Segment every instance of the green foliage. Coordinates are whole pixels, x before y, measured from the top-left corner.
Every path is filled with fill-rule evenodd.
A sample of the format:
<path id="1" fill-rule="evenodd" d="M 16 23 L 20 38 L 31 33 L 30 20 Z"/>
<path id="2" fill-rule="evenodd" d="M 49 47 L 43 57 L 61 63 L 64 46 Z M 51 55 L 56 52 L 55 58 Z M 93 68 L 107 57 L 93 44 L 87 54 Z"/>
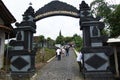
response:
<path id="1" fill-rule="evenodd" d="M 108 21 L 110 25 L 110 27 L 109 28 L 111 33 L 111 37 L 116 37 L 120 35 L 120 5 L 118 5 L 115 10 L 111 13 L 109 19 L 108 17 Z"/>
<path id="2" fill-rule="evenodd" d="M 82 47 L 82 42 L 83 42 L 81 37 L 76 34 L 74 35 L 72 36 L 74 37 L 68 37 L 58 36 L 56 39 L 56 43 L 59 44 L 63 45 L 66 44 L 71 44 L 71 43 L 76 45 L 74 46 L 79 48 Z"/>
<path id="3" fill-rule="evenodd" d="M 45 39 L 43 35 L 40 35 L 38 38 L 37 46 L 38 45 L 40 47 L 44 47 L 53 48 L 53 47 L 55 43 L 55 41 L 49 37 L 46 39 Z"/>
<path id="4" fill-rule="evenodd" d="M 43 35 L 40 35 L 39 38 L 38 42 L 42 44 L 42 48 L 43 47 L 45 39 Z"/>
<path id="5" fill-rule="evenodd" d="M 47 43 L 47 45 L 50 45 L 47 47 L 45 48 L 43 47 L 38 50 L 36 56 L 35 55 L 35 60 L 36 62 L 35 63 L 37 64 L 48 61 L 49 59 L 56 55 L 55 50 L 56 49 L 52 49 L 50 46 L 51 45 L 55 44 L 55 41 L 53 40 L 49 37 L 46 39 L 45 40 L 43 35 L 42 34 L 39 38 L 39 42 L 40 42 L 46 41 Z M 76 34 L 74 35 L 72 36 L 74 37 L 64 37 L 61 35 L 56 38 L 56 43 L 64 45 L 65 44 L 69 44 L 70 43 L 74 44 L 76 49 L 79 51 L 81 49 L 82 45 L 82 38 Z"/>
<path id="6" fill-rule="evenodd" d="M 60 44 L 63 45 L 64 43 L 64 37 L 62 36 L 58 36 L 56 39 L 56 44 Z"/>
<path id="7" fill-rule="evenodd" d="M 45 50 L 44 53 L 42 51 L 43 48 L 40 49 L 37 51 L 37 53 L 36 53 L 36 58 L 35 58 L 36 63 L 45 62 L 48 61 L 49 59 L 52 58 L 53 56 L 55 56 L 55 49 L 49 49 L 49 48 L 45 48 L 44 50 Z M 44 55 L 43 55 L 44 54 Z"/>
<path id="8" fill-rule="evenodd" d="M 69 43 L 73 41 L 72 37 L 66 37 L 64 38 L 65 44 Z"/>
<path id="9" fill-rule="evenodd" d="M 45 48 L 46 55 L 45 56 L 45 61 L 47 61 L 51 58 L 56 55 L 55 50 L 56 49 L 53 49 Z"/>
<path id="10" fill-rule="evenodd" d="M 82 48 L 82 42 L 83 44 L 82 38 L 76 34 L 74 36 L 73 34 L 73 39 L 76 47 L 80 48 L 81 46 Z"/>
<path id="11" fill-rule="evenodd" d="M 106 0 L 97 0 L 93 1 L 90 5 L 92 9 L 92 11 L 93 13 L 97 15 L 95 16 L 100 16 L 105 17 L 110 16 L 107 14 L 111 13 L 112 10 L 111 9 L 112 6 L 110 5 L 106 2 L 104 1 Z"/>
<path id="12" fill-rule="evenodd" d="M 80 52 L 82 47 L 75 47 L 75 50 L 79 52 Z"/>
<path id="13" fill-rule="evenodd" d="M 109 32 L 108 29 L 104 29 L 102 30 L 101 31 L 101 35 L 104 35 L 109 36 Z"/>
<path id="14" fill-rule="evenodd" d="M 40 35 L 39 38 L 39 42 L 44 42 L 45 39 L 43 35 Z"/>
<path id="15" fill-rule="evenodd" d="M 55 42 L 56 41 L 52 40 L 49 36 L 46 41 L 47 41 L 47 44 L 48 48 L 52 48 L 55 44 Z"/>
<path id="16" fill-rule="evenodd" d="M 91 4 L 92 13 L 96 16 L 101 16 L 103 21 L 106 23 L 106 27 L 108 28 L 103 30 L 107 30 L 102 32 L 106 34 L 106 32 L 107 34 L 109 30 L 110 31 L 109 34 L 110 32 L 110 37 L 116 37 L 120 35 L 119 31 L 120 33 L 120 27 L 119 29 L 120 23 L 120 6 L 118 5 L 110 4 L 106 2 L 104 1 L 106 0 L 94 0 Z"/>

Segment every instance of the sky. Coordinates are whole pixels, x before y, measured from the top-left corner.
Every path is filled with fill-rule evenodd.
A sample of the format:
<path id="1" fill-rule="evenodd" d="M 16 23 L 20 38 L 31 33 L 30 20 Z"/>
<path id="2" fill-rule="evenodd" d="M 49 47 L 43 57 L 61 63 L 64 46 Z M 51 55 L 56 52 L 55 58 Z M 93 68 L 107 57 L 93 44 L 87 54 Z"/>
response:
<path id="1" fill-rule="evenodd" d="M 64 16 L 51 16 L 53 17 L 48 17 L 43 19 L 36 22 L 37 27 L 36 32 L 34 35 L 35 36 L 44 35 L 46 39 L 48 37 L 49 37 L 55 40 L 56 38 L 59 35 L 60 29 L 62 34 L 64 37 L 70 36 L 74 36 L 72 35 L 77 34 L 81 36 L 82 36 L 82 31 L 80 29 L 79 22 L 79 18 L 76 18 Z M 46 4 L 54 0 L 2 0 L 11 13 L 15 18 L 18 21 L 15 21 L 20 23 L 22 20 L 22 16 L 26 10 L 29 6 L 30 1 L 32 4 L 32 6 L 36 12 L 39 8 L 40 8 L 44 6 Z M 77 8 L 78 10 L 79 8 L 79 3 L 80 5 L 82 0 L 60 0 L 58 1 L 66 2 L 66 3 L 71 5 Z M 115 3 L 120 3 L 120 1 L 118 0 L 106 0 L 107 2 L 117 4 Z M 84 0 L 88 5 L 94 0 Z M 15 29 L 15 27 L 14 22 L 13 24 L 12 24 Z"/>

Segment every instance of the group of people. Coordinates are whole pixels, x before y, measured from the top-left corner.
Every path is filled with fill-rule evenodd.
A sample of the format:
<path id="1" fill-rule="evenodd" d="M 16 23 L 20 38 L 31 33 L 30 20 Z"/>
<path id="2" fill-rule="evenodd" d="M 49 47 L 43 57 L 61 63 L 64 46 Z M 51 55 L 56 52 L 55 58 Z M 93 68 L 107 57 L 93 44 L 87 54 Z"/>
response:
<path id="1" fill-rule="evenodd" d="M 69 56 L 69 48 L 71 47 L 65 46 L 61 48 L 58 47 L 56 50 L 56 56 L 58 60 L 61 60 L 61 55 Z"/>
<path id="2" fill-rule="evenodd" d="M 61 55 L 69 56 L 69 48 L 71 47 L 65 47 L 59 48 L 59 46 L 56 50 L 56 54 L 57 60 L 61 60 Z M 83 56 L 81 52 L 79 52 L 76 59 L 77 63 L 78 63 L 80 72 L 82 72 L 83 66 Z"/>

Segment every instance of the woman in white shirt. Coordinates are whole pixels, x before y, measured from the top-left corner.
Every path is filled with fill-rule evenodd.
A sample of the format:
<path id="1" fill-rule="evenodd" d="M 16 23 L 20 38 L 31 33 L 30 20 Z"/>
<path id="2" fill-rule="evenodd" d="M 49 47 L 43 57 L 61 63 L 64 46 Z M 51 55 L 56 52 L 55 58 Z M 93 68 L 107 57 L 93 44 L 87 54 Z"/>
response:
<path id="1" fill-rule="evenodd" d="M 82 62 L 83 64 L 82 59 L 82 53 L 80 51 L 79 54 L 78 53 L 76 61 L 78 62 L 80 71 L 81 72 L 83 67 Z"/>

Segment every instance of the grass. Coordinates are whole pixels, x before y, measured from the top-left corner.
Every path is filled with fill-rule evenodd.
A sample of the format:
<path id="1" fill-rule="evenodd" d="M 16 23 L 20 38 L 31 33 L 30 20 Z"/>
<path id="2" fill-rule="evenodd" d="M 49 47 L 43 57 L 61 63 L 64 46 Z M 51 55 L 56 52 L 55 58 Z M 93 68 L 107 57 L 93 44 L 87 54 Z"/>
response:
<path id="1" fill-rule="evenodd" d="M 43 48 L 45 49 L 42 48 L 38 50 L 35 58 L 35 65 L 36 63 L 35 67 L 36 65 L 36 69 L 40 69 L 46 62 L 54 56 L 55 56 L 55 49 Z"/>

